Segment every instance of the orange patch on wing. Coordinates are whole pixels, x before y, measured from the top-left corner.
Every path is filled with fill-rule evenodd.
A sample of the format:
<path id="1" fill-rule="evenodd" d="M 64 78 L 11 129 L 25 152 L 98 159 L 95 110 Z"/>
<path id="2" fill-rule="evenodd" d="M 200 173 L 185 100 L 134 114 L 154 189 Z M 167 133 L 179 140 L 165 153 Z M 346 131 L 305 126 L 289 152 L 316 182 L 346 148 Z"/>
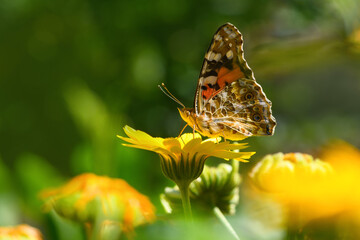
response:
<path id="1" fill-rule="evenodd" d="M 211 88 L 207 85 L 208 88 L 207 89 L 202 91 L 202 97 L 207 100 L 208 99 L 213 96 L 214 96 L 215 89 Z"/>
<path id="2" fill-rule="evenodd" d="M 222 67 L 219 71 L 218 75 L 218 79 L 217 82 L 220 87 L 220 89 L 224 88 L 227 82 L 229 84 L 239 79 L 240 78 L 244 77 L 244 73 L 241 71 L 239 67 L 236 68 L 230 71 L 230 70 L 224 67 Z"/>
<path id="3" fill-rule="evenodd" d="M 221 67 L 218 73 L 218 78 L 216 83 L 217 83 L 220 88 L 216 90 L 212 88 L 207 84 L 206 83 L 207 89 L 202 91 L 202 96 L 204 99 L 208 99 L 214 96 L 220 92 L 226 85 L 226 83 L 230 84 L 240 78 L 244 77 L 244 73 L 241 71 L 239 67 L 235 68 L 236 69 L 231 70 L 225 67 Z"/>
<path id="4" fill-rule="evenodd" d="M 231 70 L 225 67 L 221 67 L 219 71 L 218 72 L 218 78 L 220 78 L 229 73 L 230 71 L 231 73 Z"/>

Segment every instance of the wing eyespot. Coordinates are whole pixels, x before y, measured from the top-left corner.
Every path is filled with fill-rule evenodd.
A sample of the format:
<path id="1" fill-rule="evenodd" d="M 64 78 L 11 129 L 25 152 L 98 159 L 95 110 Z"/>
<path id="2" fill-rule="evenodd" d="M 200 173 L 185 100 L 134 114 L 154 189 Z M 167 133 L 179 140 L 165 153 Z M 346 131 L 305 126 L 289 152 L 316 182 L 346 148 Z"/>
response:
<path id="1" fill-rule="evenodd" d="M 260 114 L 256 113 L 252 115 L 252 120 L 256 122 L 260 122 L 262 118 Z"/>
<path id="2" fill-rule="evenodd" d="M 246 100 L 250 100 L 254 98 L 254 96 L 251 92 L 247 92 L 249 93 L 246 93 L 245 98 Z"/>

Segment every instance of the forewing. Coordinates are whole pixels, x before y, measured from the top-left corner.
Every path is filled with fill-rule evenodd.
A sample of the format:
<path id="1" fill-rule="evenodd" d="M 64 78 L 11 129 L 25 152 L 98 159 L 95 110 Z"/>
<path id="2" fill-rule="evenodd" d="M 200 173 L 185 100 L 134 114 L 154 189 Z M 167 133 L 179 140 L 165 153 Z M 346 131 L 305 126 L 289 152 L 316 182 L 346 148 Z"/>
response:
<path id="1" fill-rule="evenodd" d="M 218 29 L 213 38 L 209 48 L 205 56 L 198 82 L 195 98 L 195 110 L 197 114 L 201 113 L 206 103 L 218 94 L 227 86 L 233 82 L 241 78 L 254 79 L 254 76 L 252 71 L 245 61 L 243 53 L 243 41 L 242 36 L 238 29 L 230 23 L 226 23 Z"/>

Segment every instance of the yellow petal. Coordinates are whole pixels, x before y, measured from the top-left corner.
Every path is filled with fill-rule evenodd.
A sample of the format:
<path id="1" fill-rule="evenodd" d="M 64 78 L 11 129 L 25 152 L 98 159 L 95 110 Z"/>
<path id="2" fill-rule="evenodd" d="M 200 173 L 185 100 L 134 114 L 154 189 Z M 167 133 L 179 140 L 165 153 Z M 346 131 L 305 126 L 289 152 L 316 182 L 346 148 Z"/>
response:
<path id="1" fill-rule="evenodd" d="M 221 137 L 216 137 L 218 138 L 209 138 L 203 141 L 204 142 L 208 142 L 208 141 L 216 143 L 220 143 L 222 139 Z"/>
<path id="2" fill-rule="evenodd" d="M 186 133 L 184 134 L 183 134 L 179 137 L 177 138 L 182 147 L 183 148 L 186 144 L 194 139 L 199 139 L 201 140 L 202 138 L 200 134 L 196 133 L 195 134 L 191 133 Z"/>
<path id="3" fill-rule="evenodd" d="M 189 141 L 187 142 L 186 143 L 183 148 L 184 152 L 195 153 L 193 152 L 198 152 L 198 149 L 200 145 L 201 147 L 201 142 L 202 142 L 201 138 L 194 138 Z"/>
<path id="4" fill-rule="evenodd" d="M 240 161 L 245 161 L 243 160 L 248 159 L 256 152 L 240 152 L 222 151 L 218 151 L 214 152 L 210 155 L 212 156 L 220 158 L 223 158 L 227 160 L 230 159 L 234 159 Z"/>
<path id="5" fill-rule="evenodd" d="M 125 126 L 124 129 L 125 132 L 127 136 L 128 136 L 133 140 L 139 144 L 145 144 L 150 145 L 163 146 L 162 142 L 163 142 L 164 139 L 162 138 L 155 138 L 144 132 L 139 130 L 136 130 L 128 126 Z"/>
<path id="6" fill-rule="evenodd" d="M 181 148 L 182 148 L 180 143 L 178 139 L 172 138 L 167 138 L 169 139 L 164 139 L 163 144 L 165 147 L 167 149 L 171 151 L 180 153 L 181 152 Z"/>

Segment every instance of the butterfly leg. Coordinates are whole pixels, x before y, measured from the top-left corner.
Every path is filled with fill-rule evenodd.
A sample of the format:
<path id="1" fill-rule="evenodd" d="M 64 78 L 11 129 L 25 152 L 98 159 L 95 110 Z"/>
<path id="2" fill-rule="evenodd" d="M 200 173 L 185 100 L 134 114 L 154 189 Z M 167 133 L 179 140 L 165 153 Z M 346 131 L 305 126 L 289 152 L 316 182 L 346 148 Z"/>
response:
<path id="1" fill-rule="evenodd" d="M 182 129 L 179 134 L 178 137 L 180 137 L 182 133 L 183 133 L 185 129 L 188 125 L 187 123 Z"/>
<path id="2" fill-rule="evenodd" d="M 181 135 L 184 131 L 185 129 L 188 125 L 187 123 L 182 129 L 179 134 L 178 137 L 179 138 L 181 138 L 182 142 L 185 144 L 184 140 L 182 139 Z"/>
<path id="3" fill-rule="evenodd" d="M 193 138 L 195 138 L 195 125 L 194 123 L 193 130 Z"/>
<path id="4" fill-rule="evenodd" d="M 223 136 L 224 140 L 225 143 L 227 141 L 226 138 L 224 131 L 222 131 Z"/>

